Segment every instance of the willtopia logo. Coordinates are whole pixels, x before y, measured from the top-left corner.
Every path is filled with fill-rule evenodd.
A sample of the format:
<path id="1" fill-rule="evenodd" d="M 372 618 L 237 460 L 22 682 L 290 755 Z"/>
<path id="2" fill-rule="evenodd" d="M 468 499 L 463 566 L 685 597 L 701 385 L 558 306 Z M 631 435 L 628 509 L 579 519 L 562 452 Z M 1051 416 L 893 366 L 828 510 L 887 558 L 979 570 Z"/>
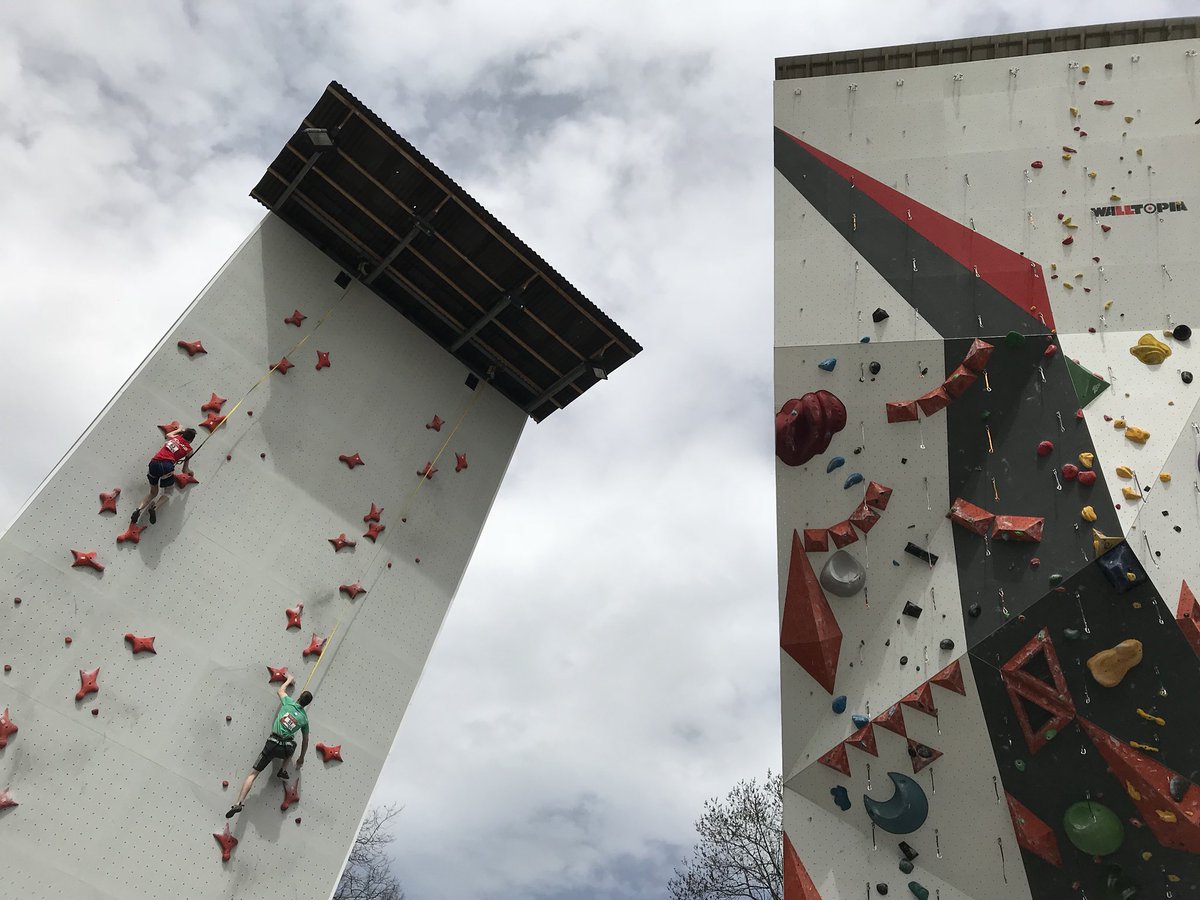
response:
<path id="1" fill-rule="evenodd" d="M 1153 202 L 1102 207 L 1093 207 L 1091 211 L 1094 217 L 1102 217 L 1147 214 L 1155 214 L 1169 212 L 1187 211 L 1187 205 L 1182 201 L 1171 201 L 1169 202 Z"/>

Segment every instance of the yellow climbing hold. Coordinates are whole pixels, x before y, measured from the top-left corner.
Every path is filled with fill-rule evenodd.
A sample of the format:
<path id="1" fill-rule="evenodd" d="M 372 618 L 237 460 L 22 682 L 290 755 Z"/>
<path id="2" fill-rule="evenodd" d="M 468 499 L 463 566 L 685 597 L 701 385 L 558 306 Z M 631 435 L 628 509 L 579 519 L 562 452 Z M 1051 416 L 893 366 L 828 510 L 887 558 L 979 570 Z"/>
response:
<path id="1" fill-rule="evenodd" d="M 1132 123 L 1134 119 L 1134 117 L 1130 115 L 1127 115 L 1123 117 L 1126 124 Z"/>
<path id="2" fill-rule="evenodd" d="M 1078 459 L 1081 465 L 1088 469 L 1092 468 L 1094 461 L 1094 454 L 1090 452 L 1084 451 L 1079 454 Z"/>
<path id="3" fill-rule="evenodd" d="M 1173 883 L 1177 883 L 1181 880 L 1180 877 L 1174 874 L 1168 874 L 1167 877 L 1169 881 Z"/>
<path id="4" fill-rule="evenodd" d="M 1090 72 L 1090 65 L 1085 64 L 1081 68 L 1082 73 L 1086 74 Z"/>
<path id="5" fill-rule="evenodd" d="M 1118 466 L 1115 470 L 1116 476 L 1126 479 L 1131 479 L 1133 476 L 1132 470 L 1126 466 Z"/>
<path id="6" fill-rule="evenodd" d="M 1142 499 L 1141 493 L 1135 488 L 1129 486 L 1122 487 L 1122 495 L 1128 500 L 1137 500 Z"/>
<path id="7" fill-rule="evenodd" d="M 1061 220 L 1063 224 L 1069 226 L 1072 221 L 1072 216 L 1067 216 Z"/>
<path id="8" fill-rule="evenodd" d="M 1106 536 L 1093 527 L 1092 531 L 1094 552 L 1099 556 L 1123 542 L 1123 538 L 1119 536 Z"/>
<path id="9" fill-rule="evenodd" d="M 1152 853 L 1148 851 L 1142 851 L 1142 857 L 1144 861 L 1149 861 L 1152 857 Z"/>
<path id="10" fill-rule="evenodd" d="M 1158 747 L 1135 741 L 1130 741 L 1129 744 L 1132 748 L 1144 750 L 1151 752 L 1160 752 Z M 1136 580 L 1136 574 L 1133 579 Z"/>
<path id="11" fill-rule="evenodd" d="M 1132 782 L 1126 781 L 1126 790 L 1130 798 L 1136 801 L 1141 799 L 1141 795 Z"/>
<path id="12" fill-rule="evenodd" d="M 1165 719 L 1146 712 L 1143 708 L 1137 708 L 1136 713 L 1141 717 L 1147 720 L 1155 723 L 1161 726 L 1165 726 Z"/>
<path id="13" fill-rule="evenodd" d="M 1177 817 L 1175 813 L 1171 811 L 1156 809 L 1155 812 L 1162 821 L 1170 823 L 1174 823 L 1177 821 Z"/>
<path id="14" fill-rule="evenodd" d="M 1146 333 L 1139 338 L 1137 344 L 1130 348 L 1130 353 L 1143 363 L 1149 365 L 1159 365 L 1172 354 L 1170 346 L 1154 337 L 1152 334 Z"/>
<path id="15" fill-rule="evenodd" d="M 1172 477 L 1170 473 L 1164 471 L 1160 473 L 1158 477 L 1161 483 L 1169 483 Z"/>
<path id="16" fill-rule="evenodd" d="M 1103 307 L 1106 311 L 1110 309 L 1115 301 L 1110 300 L 1105 302 Z"/>
<path id="17" fill-rule="evenodd" d="M 1097 176 L 1097 172 L 1094 170 L 1089 170 L 1088 175 L 1089 178 L 1095 179 Z"/>
<path id="18" fill-rule="evenodd" d="M 1110 194 L 1110 201 L 1116 202 L 1121 200 L 1120 196 L 1114 193 L 1115 194 Z"/>
<path id="19" fill-rule="evenodd" d="M 1132 571 L 1125 572 L 1125 577 L 1128 582 L 1134 582 L 1138 579 L 1136 573 Z M 1139 606 L 1136 608 L 1140 608 L 1140 604 Z M 1155 749 L 1154 747 L 1149 749 Z"/>
<path id="20" fill-rule="evenodd" d="M 1076 279 L 1077 279 L 1081 280 L 1084 276 L 1082 272 L 1080 272 L 1075 275 Z"/>
<path id="21" fill-rule="evenodd" d="M 1149 432 L 1135 426 L 1129 426 L 1125 432 L 1125 437 L 1130 440 L 1140 444 L 1144 444 L 1150 436 Z"/>
<path id="22" fill-rule="evenodd" d="M 1057 270 L 1057 264 L 1055 263 L 1051 263 L 1051 269 L 1053 270 Z"/>
<path id="23" fill-rule="evenodd" d="M 1073 106 L 1069 108 L 1072 116 L 1075 117 L 1079 116 L 1079 109 Z"/>
<path id="24" fill-rule="evenodd" d="M 1140 157 L 1141 156 L 1142 156 L 1144 152 L 1143 148 L 1138 147 L 1136 150 L 1136 155 Z"/>
<path id="25" fill-rule="evenodd" d="M 1114 420 L 1113 425 L 1114 429 L 1119 430 L 1126 428 L 1126 423 L 1123 418 L 1119 418 Z"/>
<path id="26" fill-rule="evenodd" d="M 1081 509 L 1081 516 L 1085 521 L 1092 522 L 1096 521 L 1097 517 L 1097 514 L 1092 506 L 1086 506 Z"/>
<path id="27" fill-rule="evenodd" d="M 1064 289 L 1071 290 L 1075 289 L 1074 288 L 1073 284 L 1069 282 L 1064 282 L 1063 285 Z"/>
<path id="28" fill-rule="evenodd" d="M 1068 153 L 1063 153 L 1062 155 L 1062 159 L 1068 161 L 1072 159 L 1072 155 Z"/>

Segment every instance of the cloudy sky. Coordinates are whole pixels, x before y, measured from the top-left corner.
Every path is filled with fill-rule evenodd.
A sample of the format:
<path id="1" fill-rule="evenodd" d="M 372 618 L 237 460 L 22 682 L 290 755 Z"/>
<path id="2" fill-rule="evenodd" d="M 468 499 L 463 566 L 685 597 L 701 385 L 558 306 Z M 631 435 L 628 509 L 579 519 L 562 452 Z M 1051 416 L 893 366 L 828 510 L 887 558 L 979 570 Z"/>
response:
<path id="1" fill-rule="evenodd" d="M 1193 2 L 984 2 L 734 3 L 613 0 L 600 4 L 480 0 L 336 0 L 302 4 L 165 1 L 0 3 L 0 271 L 0 530 L 10 524 L 23 502 L 264 212 L 247 193 L 330 80 L 340 81 L 455 178 L 646 346 L 645 353 L 566 411 L 528 429 L 376 790 L 377 802 L 401 802 L 395 864 L 413 900 L 428 898 L 633 898 L 662 896 L 672 868 L 688 852 L 703 800 L 779 764 L 771 371 L 771 84 L 774 56 L 1195 12 Z"/>

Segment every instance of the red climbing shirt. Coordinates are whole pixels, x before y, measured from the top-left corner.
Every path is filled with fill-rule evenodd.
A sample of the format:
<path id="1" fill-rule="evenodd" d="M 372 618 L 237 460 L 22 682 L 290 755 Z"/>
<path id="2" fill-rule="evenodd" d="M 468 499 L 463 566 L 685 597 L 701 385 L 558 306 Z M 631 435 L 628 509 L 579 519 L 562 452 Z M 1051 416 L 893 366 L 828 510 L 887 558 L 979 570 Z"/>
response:
<path id="1" fill-rule="evenodd" d="M 184 459 L 193 452 L 191 445 L 180 434 L 169 438 L 163 446 L 151 459 L 156 460 L 163 460 L 175 463 Z"/>

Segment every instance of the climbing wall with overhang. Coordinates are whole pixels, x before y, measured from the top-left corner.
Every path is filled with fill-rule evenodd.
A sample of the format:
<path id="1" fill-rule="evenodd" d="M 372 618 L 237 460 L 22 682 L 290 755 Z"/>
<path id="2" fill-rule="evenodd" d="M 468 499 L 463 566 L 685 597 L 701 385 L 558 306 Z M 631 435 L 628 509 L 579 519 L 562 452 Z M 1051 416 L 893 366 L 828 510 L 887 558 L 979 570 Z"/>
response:
<path id="1" fill-rule="evenodd" d="M 1192 589 L 1200 584 L 1200 399 L 1191 372 L 1200 368 L 1192 326 L 1200 327 L 1200 115 L 1197 19 L 1146 27 L 1146 23 L 777 61 L 774 101 L 776 264 L 775 376 L 786 892 L 789 900 L 906 896 L 982 900 L 1200 896 L 1200 611 Z"/>
<path id="2" fill-rule="evenodd" d="M 345 127 L 335 155 L 309 167 L 218 273 L 41 486 L 0 541 L 0 845 L 0 895 L 7 897 L 324 897 L 332 890 L 410 699 L 530 413 L 543 417 L 581 393 L 563 370 L 522 374 L 522 357 L 493 352 L 509 328 L 536 350 L 537 330 L 527 319 L 573 318 L 537 289 L 556 275 L 509 273 L 529 286 L 524 303 L 490 315 L 483 301 L 458 348 L 416 323 L 399 301 L 369 282 L 376 267 L 401 280 L 416 276 L 405 255 L 460 247 L 449 216 L 486 222 L 496 242 L 461 251 L 479 277 L 496 277 L 499 245 L 513 247 L 541 273 L 550 269 L 463 196 L 447 196 L 420 234 L 389 258 L 363 241 L 359 267 L 284 220 L 292 202 L 317 219 L 314 181 L 339 184 L 339 166 L 357 165 L 352 129 Z M 309 757 L 285 784 L 265 771 L 236 819 L 224 817 L 268 735 L 278 703 L 275 693 L 288 674 L 313 693 Z M 151 523 L 129 519 L 147 488 L 146 465 L 169 431 L 182 425 L 199 430 L 191 473 Z M 450 290 L 424 280 L 422 294 L 431 307 Z M 387 201 L 360 186 L 352 196 L 365 206 Z M 340 241 L 363 223 L 342 212 Z M 606 319 L 593 306 L 574 333 Z M 421 158 L 426 175 L 459 190 Z M 403 186 L 392 181 L 388 194 L 399 202 Z M 487 367 L 472 362 L 491 352 Z"/>

